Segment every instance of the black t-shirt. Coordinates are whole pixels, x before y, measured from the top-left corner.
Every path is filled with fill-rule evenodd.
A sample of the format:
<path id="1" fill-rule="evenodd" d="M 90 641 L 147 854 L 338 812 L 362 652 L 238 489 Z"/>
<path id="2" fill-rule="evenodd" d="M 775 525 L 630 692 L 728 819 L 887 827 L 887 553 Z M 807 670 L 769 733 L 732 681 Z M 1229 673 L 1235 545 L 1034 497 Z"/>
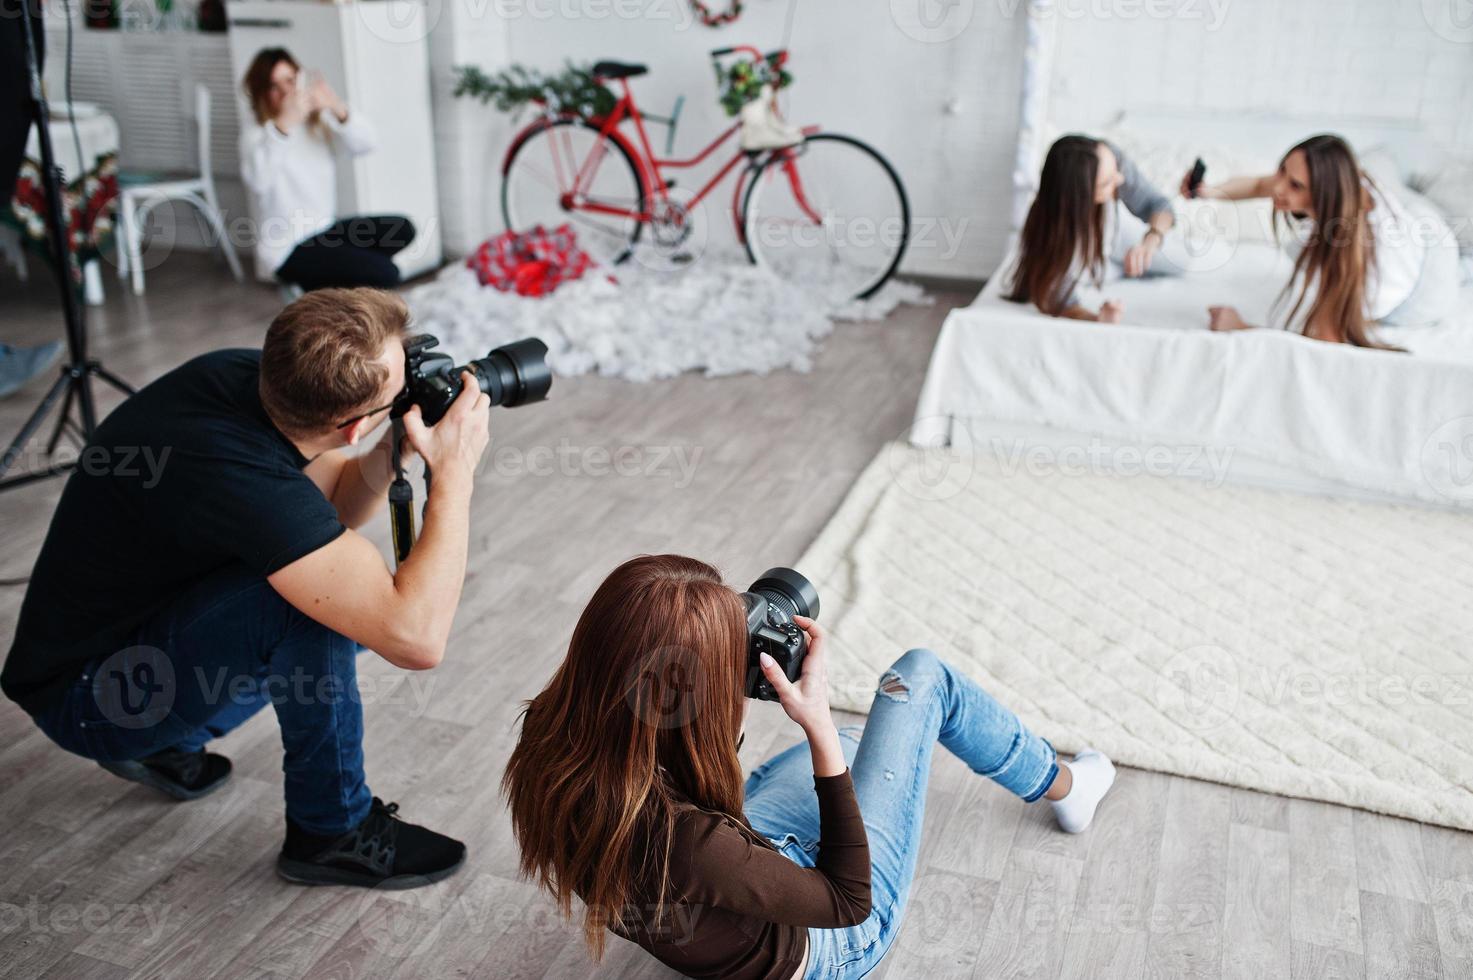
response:
<path id="1" fill-rule="evenodd" d="M 303 471 L 308 461 L 271 422 L 258 396 L 260 351 L 222 350 L 196 358 L 152 383 L 118 407 L 102 423 L 67 482 L 33 572 L 0 684 L 5 694 L 33 713 L 71 680 L 90 659 L 130 646 L 137 629 L 153 614 L 209 573 L 235 562 L 264 577 L 333 541 L 344 531 L 333 505 Z"/>

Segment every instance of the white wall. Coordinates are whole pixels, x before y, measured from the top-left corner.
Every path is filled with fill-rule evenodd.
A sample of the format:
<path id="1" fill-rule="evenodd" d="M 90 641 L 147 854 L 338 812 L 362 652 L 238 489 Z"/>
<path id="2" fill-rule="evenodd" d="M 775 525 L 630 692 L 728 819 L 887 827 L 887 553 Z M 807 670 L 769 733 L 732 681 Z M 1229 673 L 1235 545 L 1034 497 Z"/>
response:
<path id="1" fill-rule="evenodd" d="M 1059 128 L 1088 131 L 1101 128 L 1122 111 L 1133 107 L 1191 109 L 1210 114 L 1252 110 L 1325 118 L 1327 127 L 1337 118 L 1419 120 L 1434 137 L 1456 150 L 1473 151 L 1473 6 L 1465 0 L 1056 0 L 1057 46 L 1050 97 L 1050 118 Z"/>
<path id="2" fill-rule="evenodd" d="M 789 119 L 863 137 L 889 158 L 907 184 L 916 235 L 904 268 L 913 272 L 975 278 L 985 275 L 1001 259 L 1010 203 L 1009 185 L 1021 75 L 1023 19 L 998 2 L 947 5 L 931 0 L 856 3 L 851 0 L 791 0 L 797 3 L 790 46 L 795 83 L 785 103 Z M 442 202 L 448 250 L 462 253 L 501 228 L 495 176 L 515 125 L 487 106 L 449 98 L 452 65 L 474 63 L 492 71 L 511 61 L 553 70 L 565 61 L 626 60 L 649 64 L 652 73 L 633 82 L 641 106 L 651 113 L 667 114 L 679 93 L 687 99 L 674 150 L 677 156 L 693 155 L 730 122 L 720 107 L 708 53 L 713 48 L 750 42 L 766 50 L 782 44 L 789 0 L 751 0 L 737 23 L 715 30 L 691 23 L 687 0 L 446 0 L 432 38 Z M 728 240 L 731 186 L 728 182 L 702 205 L 714 242 Z M 679 172 L 679 187 L 699 187 L 710 170 Z M 656 126 L 650 138 L 662 147 L 664 131 Z"/>

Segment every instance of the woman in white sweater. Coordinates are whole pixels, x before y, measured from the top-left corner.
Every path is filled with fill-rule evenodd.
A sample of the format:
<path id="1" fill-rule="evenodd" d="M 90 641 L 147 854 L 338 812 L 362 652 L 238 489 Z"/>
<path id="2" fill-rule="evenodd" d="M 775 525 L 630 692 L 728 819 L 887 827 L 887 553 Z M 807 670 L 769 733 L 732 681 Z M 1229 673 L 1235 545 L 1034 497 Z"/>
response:
<path id="1" fill-rule="evenodd" d="M 370 152 L 375 144 L 371 126 L 347 107 L 321 76 L 303 78 L 299 64 L 285 48 L 267 48 L 255 55 L 243 83 L 257 123 L 244 128 L 241 135 L 242 171 L 259 224 L 255 254 L 258 278 L 283 281 L 308 289 L 358 286 L 393 287 L 401 276 L 391 257 L 414 241 L 415 229 L 406 217 L 394 215 L 337 217 L 336 210 L 336 153 L 343 152 L 355 156 Z"/>

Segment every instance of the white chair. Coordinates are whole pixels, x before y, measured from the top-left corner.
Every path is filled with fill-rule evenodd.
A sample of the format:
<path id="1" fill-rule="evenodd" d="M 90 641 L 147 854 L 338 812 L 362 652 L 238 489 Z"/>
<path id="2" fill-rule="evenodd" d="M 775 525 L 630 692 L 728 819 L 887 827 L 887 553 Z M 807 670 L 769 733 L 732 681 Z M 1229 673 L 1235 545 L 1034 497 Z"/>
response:
<path id="1" fill-rule="evenodd" d="M 142 258 L 142 232 L 146 218 L 154 207 L 168 201 L 178 201 L 192 205 L 203 218 L 218 241 L 236 281 L 244 280 L 241 264 L 227 233 L 213 184 L 210 148 L 210 91 L 205 85 L 196 85 L 194 112 L 198 150 L 199 175 L 175 179 L 133 182 L 125 175 L 120 178 L 117 237 L 119 278 L 131 277 L 132 291 L 140 296 L 144 291 L 144 272 Z"/>

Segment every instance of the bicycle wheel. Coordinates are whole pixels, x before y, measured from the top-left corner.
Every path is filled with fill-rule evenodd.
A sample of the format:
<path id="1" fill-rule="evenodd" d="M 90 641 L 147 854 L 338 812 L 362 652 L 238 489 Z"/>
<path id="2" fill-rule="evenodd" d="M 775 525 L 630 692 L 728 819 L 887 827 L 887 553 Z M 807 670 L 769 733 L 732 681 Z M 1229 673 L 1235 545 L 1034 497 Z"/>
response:
<path id="1" fill-rule="evenodd" d="M 526 131 L 510 151 L 502 176 L 501 197 L 502 215 L 508 230 L 525 231 L 539 224 L 550 229 L 569 222 L 574 228 L 581 248 L 601 264 L 615 265 L 630 256 L 644 224 L 632 215 L 641 213 L 645 197 L 640 172 L 628 148 L 619 139 L 603 138 L 597 128 L 583 120 L 559 119 Z M 577 200 L 572 190 L 580 172 L 585 175 Z M 596 208 L 608 208 L 627 213 L 610 213 Z"/>
<path id="2" fill-rule="evenodd" d="M 908 242 L 911 210 L 900 178 L 881 154 L 860 141 L 843 135 L 822 133 L 808 137 L 802 145 L 773 153 L 759 165 L 748 186 L 743 202 L 742 221 L 748 258 L 785 279 L 823 290 L 832 302 L 871 296 L 896 271 Z"/>

